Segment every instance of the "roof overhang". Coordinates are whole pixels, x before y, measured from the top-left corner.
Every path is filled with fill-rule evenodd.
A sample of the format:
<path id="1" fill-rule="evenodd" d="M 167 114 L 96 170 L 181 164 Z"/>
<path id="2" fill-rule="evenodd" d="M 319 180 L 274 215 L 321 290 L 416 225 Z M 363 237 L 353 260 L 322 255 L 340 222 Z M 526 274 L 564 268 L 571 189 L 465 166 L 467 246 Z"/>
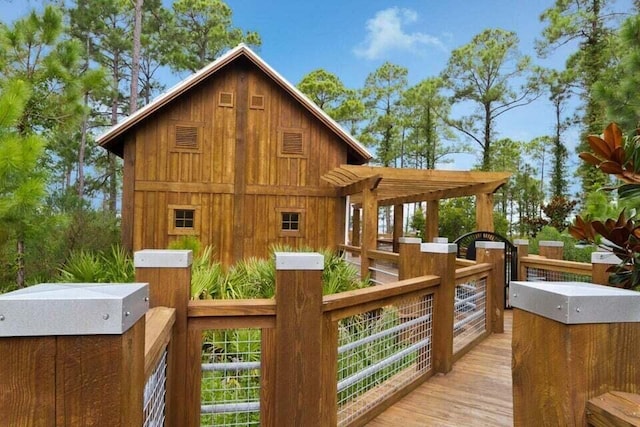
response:
<path id="1" fill-rule="evenodd" d="M 323 123 L 348 145 L 362 163 L 368 162 L 373 157 L 364 146 L 345 130 L 325 112 L 298 89 L 264 61 L 246 45 L 241 44 L 235 48 L 229 51 L 202 69 L 183 80 L 172 88 L 126 118 L 121 122 L 111 128 L 97 138 L 97 143 L 106 149 L 122 157 L 123 153 L 123 137 L 126 132 L 157 111 L 199 84 L 224 67 L 242 56 L 247 58 L 267 75 L 284 90 L 306 107 L 309 112 Z"/>
<path id="2" fill-rule="evenodd" d="M 351 201 L 356 204 L 361 203 L 361 193 L 365 188 L 376 189 L 378 206 L 384 206 L 478 195 L 493 193 L 508 181 L 511 174 L 506 172 L 492 172 L 404 169 L 368 166 L 343 165 L 328 172 L 322 176 L 323 180 L 339 188 L 339 193 L 343 196 L 351 195 Z"/>

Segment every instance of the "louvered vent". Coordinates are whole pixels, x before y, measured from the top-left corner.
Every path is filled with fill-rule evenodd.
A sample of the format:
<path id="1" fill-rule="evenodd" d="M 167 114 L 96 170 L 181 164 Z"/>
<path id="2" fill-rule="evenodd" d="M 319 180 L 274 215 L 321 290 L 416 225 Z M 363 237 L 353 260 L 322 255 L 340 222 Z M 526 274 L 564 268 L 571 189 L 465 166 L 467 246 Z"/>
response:
<path id="1" fill-rule="evenodd" d="M 252 109 L 264 109 L 264 96 L 260 95 L 253 95 L 251 96 L 250 107 Z"/>
<path id="2" fill-rule="evenodd" d="M 193 126 L 175 126 L 175 145 L 177 148 L 192 149 L 198 149 L 198 128 Z"/>
<path id="3" fill-rule="evenodd" d="M 218 105 L 224 107 L 233 107 L 233 93 L 231 92 L 220 92 L 219 95 L 219 100 Z"/>
<path id="4" fill-rule="evenodd" d="M 303 146 L 303 137 L 302 132 L 298 132 L 284 131 L 282 138 L 282 154 L 295 155 L 304 155 Z"/>

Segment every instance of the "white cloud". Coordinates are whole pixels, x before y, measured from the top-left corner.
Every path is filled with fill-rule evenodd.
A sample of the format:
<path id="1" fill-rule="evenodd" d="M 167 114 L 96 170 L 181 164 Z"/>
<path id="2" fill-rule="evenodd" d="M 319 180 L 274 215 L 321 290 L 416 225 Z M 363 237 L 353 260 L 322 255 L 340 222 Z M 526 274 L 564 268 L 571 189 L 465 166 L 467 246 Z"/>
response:
<path id="1" fill-rule="evenodd" d="M 417 22 L 418 18 L 417 12 L 409 9 L 402 9 L 395 7 L 377 12 L 375 16 L 367 21 L 366 27 L 367 33 L 365 41 L 354 49 L 354 53 L 358 56 L 368 59 L 378 59 L 383 58 L 386 53 L 399 50 L 415 53 L 419 52 L 423 47 L 430 46 L 446 51 L 447 50 L 441 40 L 436 37 L 420 32 L 406 32 L 406 25 Z"/>

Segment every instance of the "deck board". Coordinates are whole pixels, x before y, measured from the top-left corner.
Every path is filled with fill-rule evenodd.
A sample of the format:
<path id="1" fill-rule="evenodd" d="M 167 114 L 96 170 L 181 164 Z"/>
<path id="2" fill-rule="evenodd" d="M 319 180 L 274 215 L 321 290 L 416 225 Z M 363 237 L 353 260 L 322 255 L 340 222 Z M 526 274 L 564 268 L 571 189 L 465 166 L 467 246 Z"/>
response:
<path id="1" fill-rule="evenodd" d="M 511 374 L 511 347 L 512 313 L 508 309 L 505 313 L 505 334 L 493 334 L 457 362 L 449 374 L 435 376 L 366 425 L 370 427 L 397 426 L 406 427 L 443 426 L 487 426 L 496 427 L 513 425 L 513 408 Z"/>

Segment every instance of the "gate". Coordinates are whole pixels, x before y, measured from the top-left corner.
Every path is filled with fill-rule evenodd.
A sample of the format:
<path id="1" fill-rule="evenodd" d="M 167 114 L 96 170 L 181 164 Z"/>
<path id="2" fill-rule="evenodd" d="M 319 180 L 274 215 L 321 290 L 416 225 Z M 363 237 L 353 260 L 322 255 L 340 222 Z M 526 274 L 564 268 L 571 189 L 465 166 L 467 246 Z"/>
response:
<path id="1" fill-rule="evenodd" d="M 509 285 L 511 280 L 517 280 L 518 269 L 517 260 L 517 247 L 511 243 L 508 239 L 496 233 L 484 231 L 476 231 L 461 236 L 454 241 L 457 245 L 457 257 L 472 260 L 476 260 L 476 252 L 475 241 L 490 241 L 503 242 L 505 245 L 505 266 L 504 270 L 505 274 L 505 308 L 510 308 L 509 299 Z"/>

